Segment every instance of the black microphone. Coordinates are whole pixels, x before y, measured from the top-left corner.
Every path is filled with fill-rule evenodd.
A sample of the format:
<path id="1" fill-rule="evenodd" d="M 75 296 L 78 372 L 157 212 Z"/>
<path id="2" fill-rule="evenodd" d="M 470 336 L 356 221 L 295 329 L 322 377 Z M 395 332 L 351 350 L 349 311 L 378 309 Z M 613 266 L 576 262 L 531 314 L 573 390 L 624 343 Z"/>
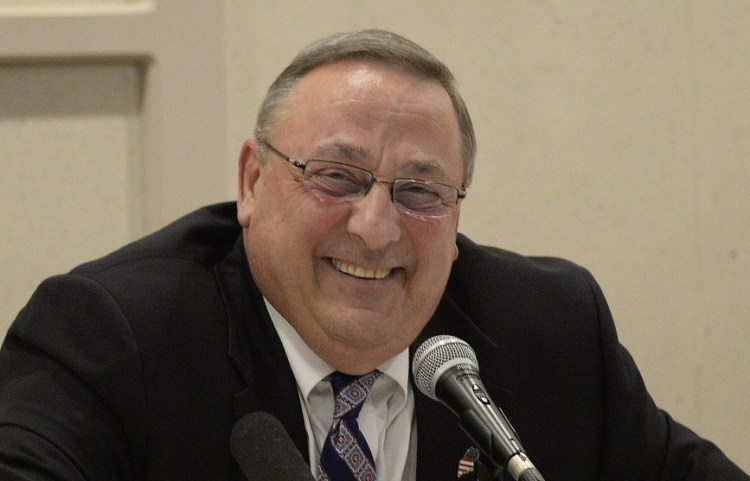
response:
<path id="1" fill-rule="evenodd" d="M 452 336 L 442 335 L 429 338 L 417 350 L 412 361 L 412 371 L 415 382 L 420 391 L 429 397 L 444 404 L 459 417 L 459 423 L 462 428 L 494 463 L 507 470 L 516 481 L 544 481 L 543 477 L 531 462 L 521 446 L 518 436 L 503 412 L 491 400 L 479 376 L 478 362 L 471 346 L 462 340 Z"/>
<path id="2" fill-rule="evenodd" d="M 288 434 L 278 419 L 266 412 L 252 412 L 242 417 L 233 427 L 230 438 L 230 449 L 235 459 L 240 466 L 248 481 L 314 481 L 310 468 L 294 445 Z"/>

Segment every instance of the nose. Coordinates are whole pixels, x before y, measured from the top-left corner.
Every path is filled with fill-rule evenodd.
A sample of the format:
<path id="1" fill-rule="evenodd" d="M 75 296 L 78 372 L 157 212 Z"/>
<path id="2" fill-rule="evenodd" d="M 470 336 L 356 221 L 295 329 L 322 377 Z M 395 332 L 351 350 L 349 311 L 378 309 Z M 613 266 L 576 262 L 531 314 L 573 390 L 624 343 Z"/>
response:
<path id="1" fill-rule="evenodd" d="M 352 211 L 347 224 L 349 232 L 361 238 L 369 249 L 374 250 L 382 249 L 399 240 L 402 234 L 401 217 L 391 199 L 389 184 L 375 182 L 366 195 L 352 203 Z"/>

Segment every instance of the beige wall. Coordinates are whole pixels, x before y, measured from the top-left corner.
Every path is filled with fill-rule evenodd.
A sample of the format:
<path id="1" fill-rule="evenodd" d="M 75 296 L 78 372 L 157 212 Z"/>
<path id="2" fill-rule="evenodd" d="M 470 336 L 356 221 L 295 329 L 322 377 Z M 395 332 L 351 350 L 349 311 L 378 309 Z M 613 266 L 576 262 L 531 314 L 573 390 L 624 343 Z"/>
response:
<path id="1" fill-rule="evenodd" d="M 240 143 L 252 131 L 255 111 L 265 87 L 301 46 L 327 33 L 363 27 L 383 27 L 408 35 L 444 59 L 458 77 L 476 125 L 480 148 L 475 180 L 463 209 L 461 230 L 477 240 L 526 253 L 561 255 L 587 266 L 600 281 L 611 304 L 622 339 L 634 355 L 657 402 L 700 433 L 713 439 L 746 470 L 750 470 L 748 395 L 750 388 L 747 346 L 750 329 L 750 4 L 744 1 L 624 2 L 437 2 L 433 1 L 339 2 L 218 1 L 203 16 L 220 15 L 220 21 L 201 28 L 194 11 L 209 2 L 122 2 L 155 10 L 146 22 L 119 23 L 124 29 L 106 49 L 118 51 L 108 60 L 79 48 L 75 63 L 57 61 L 43 40 L 12 39 L 6 36 L 48 31 L 48 21 L 22 8 L 24 0 L 0 0 L 0 334 L 42 278 L 110 249 L 202 203 L 234 195 L 234 164 Z M 186 76 L 181 70 L 200 63 L 171 98 L 183 98 L 179 109 L 154 94 Z M 192 22 L 189 36 L 155 35 L 186 18 Z M 72 49 L 88 42 L 71 27 Z M 220 93 L 209 105 L 194 89 Z M 30 43 L 46 53 L 43 63 L 26 47 Z M 214 44 L 211 49 L 195 50 L 195 39 Z M 204 122 L 185 123 L 188 111 Z M 178 139 L 194 144 L 181 152 Z M 129 37 L 146 37 L 145 45 Z M 205 184 L 210 171 L 215 184 Z"/>

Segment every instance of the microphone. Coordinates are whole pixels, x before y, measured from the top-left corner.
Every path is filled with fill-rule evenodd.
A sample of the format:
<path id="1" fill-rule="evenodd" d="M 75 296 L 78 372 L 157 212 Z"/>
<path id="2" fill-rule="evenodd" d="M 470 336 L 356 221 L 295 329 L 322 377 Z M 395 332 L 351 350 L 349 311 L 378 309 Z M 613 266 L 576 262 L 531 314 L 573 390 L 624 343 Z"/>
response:
<path id="1" fill-rule="evenodd" d="M 414 356 L 412 364 L 413 377 L 417 386 L 421 392 L 431 398 L 444 404 L 459 417 L 459 423 L 462 428 L 494 463 L 508 471 L 516 481 L 544 481 L 543 477 L 531 462 L 521 445 L 517 434 L 504 414 L 490 398 L 479 376 L 479 369 L 475 353 L 469 344 L 453 336 L 439 335 L 430 338 L 421 344 Z"/>
<path id="2" fill-rule="evenodd" d="M 248 481 L 315 481 L 307 464 L 278 419 L 266 412 L 252 412 L 242 417 L 233 427 L 230 438 L 230 449 Z"/>

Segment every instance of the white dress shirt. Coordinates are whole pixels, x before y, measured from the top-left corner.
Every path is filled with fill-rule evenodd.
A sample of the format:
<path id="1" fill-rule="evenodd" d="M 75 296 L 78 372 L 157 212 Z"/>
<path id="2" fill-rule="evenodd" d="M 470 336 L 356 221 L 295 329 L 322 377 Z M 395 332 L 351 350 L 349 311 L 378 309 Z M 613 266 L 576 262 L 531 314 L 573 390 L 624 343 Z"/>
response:
<path id="1" fill-rule="evenodd" d="M 377 379 L 366 399 L 358 418 L 359 426 L 372 452 L 379 481 L 414 481 L 416 477 L 416 421 L 414 415 L 414 396 L 409 380 L 408 348 L 395 357 L 378 367 L 382 374 Z M 326 378 L 334 369 L 317 356 L 303 341 L 292 326 L 266 300 L 266 305 L 286 353 L 296 380 L 309 441 L 308 447 L 312 473 L 316 477 L 321 450 L 333 420 L 334 400 L 332 388 Z"/>

